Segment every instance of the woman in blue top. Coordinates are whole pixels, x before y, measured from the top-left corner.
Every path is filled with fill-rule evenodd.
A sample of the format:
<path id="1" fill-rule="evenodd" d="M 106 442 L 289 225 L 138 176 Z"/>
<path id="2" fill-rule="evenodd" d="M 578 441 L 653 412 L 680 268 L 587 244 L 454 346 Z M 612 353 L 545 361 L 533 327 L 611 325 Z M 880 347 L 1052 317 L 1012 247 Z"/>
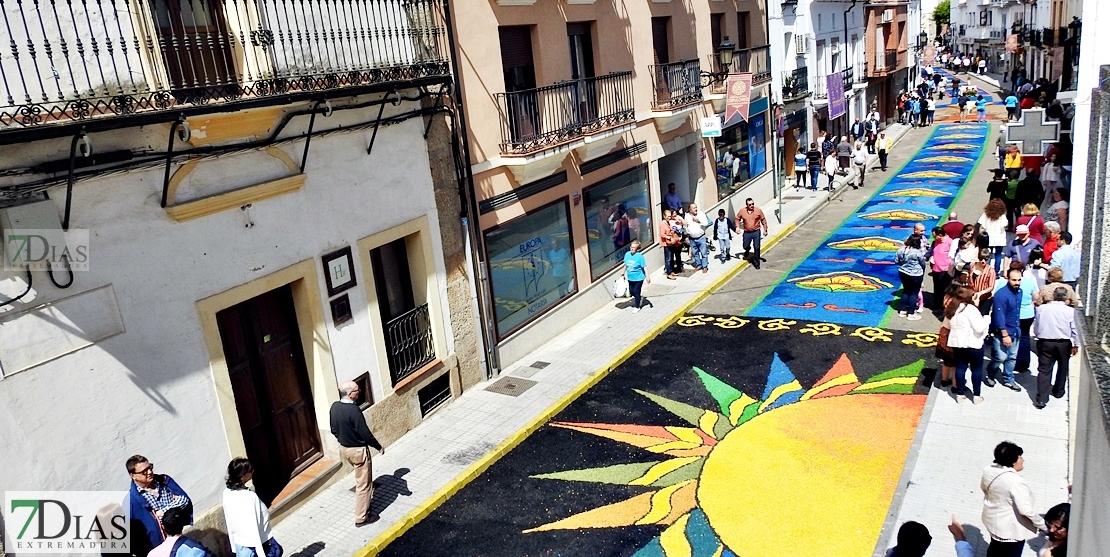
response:
<path id="1" fill-rule="evenodd" d="M 633 298 L 634 304 L 633 309 L 633 313 L 640 312 L 642 301 L 642 287 L 645 281 L 650 284 L 650 277 L 646 272 L 646 262 L 643 256 L 639 251 L 641 243 L 637 240 L 633 240 L 629 245 L 629 251 L 624 255 L 625 277 L 629 285 L 629 292 Z M 650 301 L 646 305 L 653 307 Z"/>
<path id="2" fill-rule="evenodd" d="M 903 285 L 902 294 L 900 316 L 912 320 L 919 320 L 923 317 L 917 312 L 919 296 L 927 263 L 925 250 L 922 246 L 922 237 L 912 234 L 897 251 L 894 262 L 899 266 L 899 276 Z"/>
<path id="3" fill-rule="evenodd" d="M 977 95 L 976 101 L 975 103 L 977 111 L 977 118 L 978 122 L 986 122 L 987 120 L 986 112 L 987 102 L 982 95 Z"/>
<path id="4" fill-rule="evenodd" d="M 807 158 L 806 153 L 803 149 L 799 148 L 794 158 L 795 166 L 795 188 L 805 187 L 807 167 Z"/>

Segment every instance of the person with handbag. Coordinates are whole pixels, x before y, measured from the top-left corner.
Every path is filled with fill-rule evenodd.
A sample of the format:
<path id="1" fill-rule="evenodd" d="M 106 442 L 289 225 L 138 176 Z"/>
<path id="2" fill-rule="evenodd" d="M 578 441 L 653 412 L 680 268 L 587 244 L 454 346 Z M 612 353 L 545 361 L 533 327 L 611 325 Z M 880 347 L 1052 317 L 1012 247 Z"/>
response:
<path id="1" fill-rule="evenodd" d="M 967 392 L 966 370 L 971 370 L 972 391 L 969 397 L 976 405 L 982 402 L 981 391 L 983 372 L 984 343 L 989 327 L 989 319 L 981 314 L 976 306 L 978 299 L 971 287 L 959 286 L 946 304 L 944 315 L 949 331 L 945 344 L 952 352 L 952 361 L 955 367 L 955 386 L 951 389 L 958 403 Z"/>
<path id="2" fill-rule="evenodd" d="M 273 538 L 269 521 L 270 515 L 267 507 L 252 490 L 245 486 L 253 478 L 253 467 L 246 458 L 239 457 L 232 459 L 228 466 L 226 486 L 222 499 L 222 503 L 227 533 L 236 557 L 282 557 L 283 551 L 281 545 Z"/>
<path id="3" fill-rule="evenodd" d="M 646 272 L 646 262 L 643 256 L 639 251 L 640 247 L 640 241 L 634 240 L 629 245 L 629 250 L 624 257 L 624 265 L 625 269 L 624 276 L 628 283 L 629 292 L 633 298 L 633 313 L 639 313 L 643 302 L 642 291 L 642 287 L 645 282 L 650 283 L 650 276 Z M 646 305 L 653 307 L 649 300 Z"/>
<path id="4" fill-rule="evenodd" d="M 982 520 L 990 540 L 987 552 L 987 557 L 1020 557 L 1023 553 L 1027 538 L 1047 529 L 1045 522 L 1036 510 L 1032 493 L 1019 473 L 1024 469 L 1023 449 L 1014 443 L 1003 441 L 994 448 L 994 462 L 985 468 L 982 474 L 980 486 L 984 494 Z"/>
<path id="5" fill-rule="evenodd" d="M 681 266 L 681 235 L 675 229 L 673 225 L 674 216 L 673 211 L 669 209 L 665 209 L 662 214 L 662 221 L 659 226 L 660 238 L 664 253 L 663 254 L 665 275 L 668 280 L 675 280 L 677 272 L 676 269 L 676 263 Z"/>

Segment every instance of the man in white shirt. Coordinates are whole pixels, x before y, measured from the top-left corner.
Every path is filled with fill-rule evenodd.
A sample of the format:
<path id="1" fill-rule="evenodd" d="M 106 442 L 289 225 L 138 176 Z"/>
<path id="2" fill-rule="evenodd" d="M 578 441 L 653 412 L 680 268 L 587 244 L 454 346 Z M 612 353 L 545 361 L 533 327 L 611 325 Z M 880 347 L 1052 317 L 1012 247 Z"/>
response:
<path id="1" fill-rule="evenodd" d="M 1075 309 L 1066 303 L 1069 295 L 1067 288 L 1060 286 L 1053 291 L 1052 301 L 1037 306 L 1034 324 L 1034 333 L 1037 338 L 1038 370 L 1035 406 L 1042 410 L 1047 404 L 1050 390 L 1053 397 L 1060 398 L 1064 397 L 1069 369 L 1069 358 L 1077 354 L 1079 343 L 1075 321 Z M 1057 370 L 1055 382 L 1051 379 L 1054 364 Z"/>
<path id="2" fill-rule="evenodd" d="M 1024 468 L 1023 450 L 1015 444 L 1004 441 L 994 448 L 994 463 L 984 469 L 981 480 L 981 488 L 984 493 L 982 521 L 990 539 L 987 554 L 993 557 L 1020 557 L 1023 553 L 1026 539 L 1047 528 L 1044 521 L 1036 510 L 1031 491 L 1019 474 Z"/>
<path id="3" fill-rule="evenodd" d="M 695 270 L 700 269 L 704 273 L 708 273 L 708 263 L 707 246 L 705 232 L 709 225 L 708 218 L 703 214 L 699 212 L 697 204 L 691 203 L 685 219 L 687 235 L 690 239 L 690 250 Z"/>

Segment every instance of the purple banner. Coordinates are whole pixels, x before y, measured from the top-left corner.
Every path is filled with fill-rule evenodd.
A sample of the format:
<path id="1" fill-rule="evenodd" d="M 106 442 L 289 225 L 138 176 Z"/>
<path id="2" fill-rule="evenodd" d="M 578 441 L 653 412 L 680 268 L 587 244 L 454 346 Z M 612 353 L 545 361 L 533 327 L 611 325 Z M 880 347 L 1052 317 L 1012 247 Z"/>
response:
<path id="1" fill-rule="evenodd" d="M 826 76 L 827 83 L 828 105 L 829 119 L 835 119 L 845 114 L 847 109 L 844 89 L 843 74 L 839 71 Z"/>

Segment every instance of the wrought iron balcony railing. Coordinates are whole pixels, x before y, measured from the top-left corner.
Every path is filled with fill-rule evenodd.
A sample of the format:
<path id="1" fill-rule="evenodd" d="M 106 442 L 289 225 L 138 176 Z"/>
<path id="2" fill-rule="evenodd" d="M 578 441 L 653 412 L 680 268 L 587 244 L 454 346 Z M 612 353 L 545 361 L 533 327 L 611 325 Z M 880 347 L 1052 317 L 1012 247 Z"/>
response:
<path id="1" fill-rule="evenodd" d="M 0 3 L 0 13 L 11 51 L 0 59 L 0 132 L 18 128 L 162 111 L 174 113 L 205 111 L 205 105 L 236 103 L 275 104 L 330 91 L 396 82 L 449 78 L 447 38 L 441 3 L 431 0 L 85 0 L 80 1 L 32 0 Z"/>
<path id="2" fill-rule="evenodd" d="M 634 120 L 632 72 L 626 71 L 585 79 L 568 81 L 533 89 L 495 94 L 501 115 L 502 153 L 518 155 L 531 153 L 611 127 Z"/>
<path id="3" fill-rule="evenodd" d="M 808 76 L 808 68 L 803 67 L 795 69 L 788 75 L 784 75 L 784 80 L 782 90 L 784 102 L 785 101 L 801 98 L 810 94 L 810 88 Z"/>
<path id="4" fill-rule="evenodd" d="M 770 45 L 765 45 L 746 49 L 740 50 L 735 54 L 733 64 L 734 71 L 739 72 L 749 72 L 753 74 L 753 84 L 763 83 L 771 79 L 770 56 Z"/>
<path id="5" fill-rule="evenodd" d="M 818 74 L 811 88 L 814 98 L 819 99 L 824 99 L 828 97 L 827 86 L 827 75 Z"/>
<path id="6" fill-rule="evenodd" d="M 392 383 L 395 385 L 435 359 L 434 339 L 427 304 L 423 304 L 385 323 L 385 337 Z"/>
<path id="7" fill-rule="evenodd" d="M 842 82 L 844 90 L 850 91 L 854 82 L 855 84 L 854 72 L 854 68 L 848 67 L 842 70 Z"/>
<path id="8" fill-rule="evenodd" d="M 702 99 L 701 67 L 697 58 L 683 61 L 665 64 L 653 65 L 649 67 L 654 90 L 652 105 L 653 110 L 662 111 L 676 110 L 688 106 L 700 103 Z"/>
<path id="9" fill-rule="evenodd" d="M 867 62 L 863 62 L 858 64 L 854 73 L 855 79 L 855 83 L 866 83 L 868 80 L 868 67 Z"/>

